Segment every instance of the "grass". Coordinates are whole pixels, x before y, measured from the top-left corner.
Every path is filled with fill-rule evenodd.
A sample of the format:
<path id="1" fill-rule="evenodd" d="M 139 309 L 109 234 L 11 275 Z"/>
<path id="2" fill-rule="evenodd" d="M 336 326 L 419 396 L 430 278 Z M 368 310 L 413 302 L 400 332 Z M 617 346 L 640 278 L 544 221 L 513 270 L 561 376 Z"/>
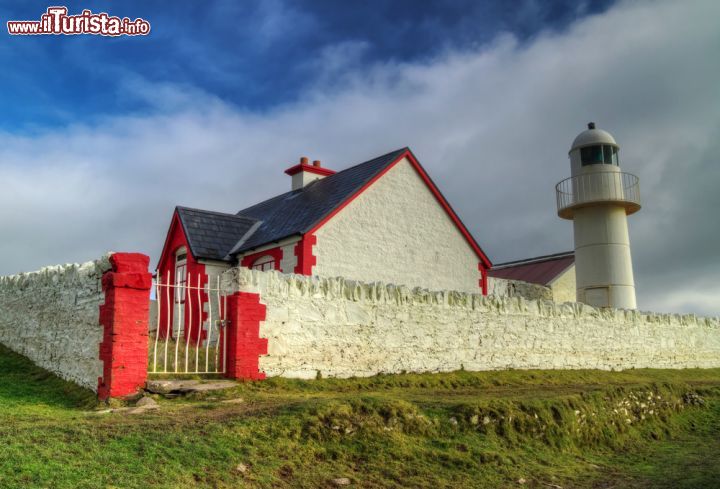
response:
<path id="1" fill-rule="evenodd" d="M 665 489 L 683 489 L 716 488 L 720 486 L 720 403 L 716 401 L 711 403 L 708 409 L 694 410 L 680 414 L 675 421 L 679 428 L 673 437 L 662 442 L 649 444 L 635 453 L 622 453 L 609 460 L 612 464 L 622 468 L 622 471 L 607 478 L 607 487 L 634 489 L 650 488 Z"/>
<path id="2" fill-rule="evenodd" d="M 227 487 L 332 487 L 332 478 L 349 477 L 353 487 L 381 488 L 388 487 L 449 488 L 475 487 L 650 488 L 720 488 L 720 467 L 715 454 L 720 453 L 720 370 L 540 371 L 383 375 L 360 379 L 302 381 L 279 379 L 243 384 L 229 390 L 171 400 L 158 399 L 162 409 L 144 414 L 102 413 L 92 394 L 59 379 L 0 346 L 0 488 L 50 487 L 54 488 Z"/>

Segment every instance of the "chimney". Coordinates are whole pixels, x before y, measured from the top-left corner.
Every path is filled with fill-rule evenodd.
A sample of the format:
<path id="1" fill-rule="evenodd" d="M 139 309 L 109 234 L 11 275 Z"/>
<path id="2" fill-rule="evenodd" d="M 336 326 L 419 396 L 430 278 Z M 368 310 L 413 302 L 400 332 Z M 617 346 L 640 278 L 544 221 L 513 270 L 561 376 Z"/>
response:
<path id="1" fill-rule="evenodd" d="M 303 188 L 310 183 L 335 173 L 335 172 L 321 166 L 321 160 L 314 160 L 310 166 L 308 157 L 300 157 L 300 163 L 285 170 L 285 174 L 292 176 L 292 185 L 291 189 L 294 191 Z"/>

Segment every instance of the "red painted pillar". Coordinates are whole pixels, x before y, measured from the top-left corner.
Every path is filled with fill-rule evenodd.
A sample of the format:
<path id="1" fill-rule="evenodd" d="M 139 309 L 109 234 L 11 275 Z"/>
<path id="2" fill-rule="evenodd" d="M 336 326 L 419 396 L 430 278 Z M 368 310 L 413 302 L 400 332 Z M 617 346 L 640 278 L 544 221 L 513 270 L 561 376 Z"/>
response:
<path id="1" fill-rule="evenodd" d="M 121 397 L 131 395 L 143 388 L 147 377 L 148 349 L 148 330 L 150 291 L 152 280 L 151 275 L 148 271 L 149 257 L 138 253 L 115 253 L 109 258 L 113 269 L 102 276 L 102 287 L 105 294 L 105 303 L 100 306 L 100 323 L 104 329 L 103 341 L 100 345 L 100 358 L 103 362 L 103 376 L 98 379 L 98 397 L 103 400 L 113 397 Z"/>
<path id="2" fill-rule="evenodd" d="M 227 355 L 226 368 L 226 377 L 235 379 L 254 380 L 261 380 L 265 378 L 265 373 L 259 371 L 259 356 L 267 354 L 268 339 L 259 337 L 260 322 L 266 319 L 266 306 L 260 303 L 260 298 L 258 294 L 243 292 L 237 292 L 227 298 L 227 315 L 228 323 L 225 331 L 227 335 L 226 351 Z"/>

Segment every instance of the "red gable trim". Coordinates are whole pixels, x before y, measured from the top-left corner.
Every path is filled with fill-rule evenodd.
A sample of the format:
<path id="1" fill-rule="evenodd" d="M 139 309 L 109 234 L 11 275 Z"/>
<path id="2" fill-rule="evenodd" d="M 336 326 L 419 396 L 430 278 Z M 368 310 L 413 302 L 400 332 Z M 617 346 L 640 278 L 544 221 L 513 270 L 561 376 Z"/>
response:
<path id="1" fill-rule="evenodd" d="M 171 244 L 170 242 L 174 235 L 175 228 L 179 226 L 184 239 L 185 244 L 189 254 L 193 254 L 190 249 L 185 232 L 178 214 L 177 209 L 173 210 L 173 216 L 168 230 L 160 257 L 156 266 L 156 270 L 160 268 L 168 252 L 172 252 L 175 250 L 167 250 Z"/>
<path id="2" fill-rule="evenodd" d="M 337 207 L 305 234 L 313 234 L 321 227 L 339 212 L 397 164 L 405 158 L 407 158 L 448 215 L 486 268 L 490 268 L 492 264 L 480 247 L 429 176 L 416 159 L 410 150 L 407 150 L 401 154 L 390 164 Z"/>
<path id="3" fill-rule="evenodd" d="M 319 167 L 307 164 L 299 164 L 285 170 L 285 173 L 291 176 L 303 171 L 320 175 L 327 176 L 335 174 L 336 172 L 327 168 Z"/>

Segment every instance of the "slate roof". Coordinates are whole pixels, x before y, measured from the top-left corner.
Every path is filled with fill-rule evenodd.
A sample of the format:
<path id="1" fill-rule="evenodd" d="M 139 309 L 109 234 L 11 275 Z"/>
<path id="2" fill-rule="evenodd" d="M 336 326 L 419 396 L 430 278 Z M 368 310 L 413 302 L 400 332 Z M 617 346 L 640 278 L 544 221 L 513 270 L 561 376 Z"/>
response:
<path id="1" fill-rule="evenodd" d="M 313 182 L 300 189 L 285 193 L 240 211 L 237 214 L 262 221 L 262 225 L 246 240 L 230 251 L 230 255 L 238 253 L 291 236 L 307 232 L 405 152 L 410 149 L 402 148 Z"/>
<path id="2" fill-rule="evenodd" d="M 254 219 L 237 215 L 183 207 L 177 206 L 176 210 L 183 226 L 192 254 L 197 258 L 224 260 L 229 250 L 258 222 Z"/>
<path id="3" fill-rule="evenodd" d="M 351 167 L 311 183 L 302 188 L 282 194 L 232 214 L 180 207 L 176 207 L 193 256 L 197 258 L 231 261 L 234 255 L 293 236 L 305 234 L 318 224 L 403 154 L 412 152 L 405 147 Z M 467 238 L 480 250 L 471 235 Z"/>
<path id="4" fill-rule="evenodd" d="M 536 284 L 547 285 L 570 266 L 574 263 L 574 252 L 570 251 L 566 252 L 498 264 L 488 271 L 488 275 L 492 277 L 523 281 Z"/>
<path id="5" fill-rule="evenodd" d="M 384 169 L 409 149 L 401 148 L 311 183 L 303 188 L 282 194 L 240 211 L 236 215 L 183 207 L 176 208 L 185 231 L 192 254 L 197 258 L 230 261 L 233 255 L 292 236 L 307 232 Z"/>

